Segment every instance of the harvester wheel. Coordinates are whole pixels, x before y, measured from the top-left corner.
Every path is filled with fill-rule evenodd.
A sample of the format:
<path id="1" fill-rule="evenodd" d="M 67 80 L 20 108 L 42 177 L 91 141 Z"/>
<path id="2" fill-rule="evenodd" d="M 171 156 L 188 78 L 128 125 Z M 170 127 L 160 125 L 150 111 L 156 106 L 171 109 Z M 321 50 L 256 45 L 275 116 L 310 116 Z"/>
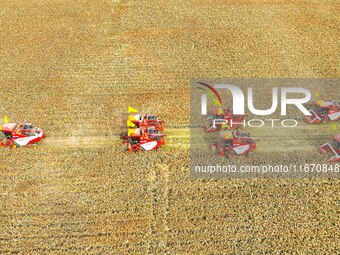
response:
<path id="1" fill-rule="evenodd" d="M 124 151 L 131 152 L 132 150 L 132 146 L 130 142 L 127 142 L 125 146 L 123 146 L 124 150 Z"/>

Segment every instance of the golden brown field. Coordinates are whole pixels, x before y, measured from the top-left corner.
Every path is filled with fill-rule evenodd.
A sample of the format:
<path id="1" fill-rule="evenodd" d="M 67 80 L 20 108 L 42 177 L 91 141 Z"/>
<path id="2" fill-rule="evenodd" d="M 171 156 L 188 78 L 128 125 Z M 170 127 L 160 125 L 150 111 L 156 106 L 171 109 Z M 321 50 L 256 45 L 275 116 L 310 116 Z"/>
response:
<path id="1" fill-rule="evenodd" d="M 339 237 L 340 183 L 338 179 L 294 180 L 235 179 L 209 180 L 190 179 L 189 166 L 189 83 L 192 78 L 257 77 L 339 77 L 339 21 L 340 1 L 229 0 L 185 1 L 128 1 L 2 0 L 0 12 L 0 114 L 7 114 L 11 121 L 29 120 L 45 130 L 47 139 L 37 149 L 23 148 L 13 150 L 5 148 L 0 150 L 0 254 L 263 254 L 336 254 L 340 252 Z M 117 138 L 124 113 L 129 104 L 142 111 L 159 114 L 166 122 L 167 145 L 162 152 L 133 155 L 125 155 Z M 306 142 L 311 137 L 301 134 L 312 157 L 320 157 L 313 149 L 319 141 Z M 328 138 L 331 131 L 322 126 L 322 139 Z M 292 139 L 287 141 L 290 147 L 296 145 Z M 339 96 L 339 88 L 332 91 Z"/>

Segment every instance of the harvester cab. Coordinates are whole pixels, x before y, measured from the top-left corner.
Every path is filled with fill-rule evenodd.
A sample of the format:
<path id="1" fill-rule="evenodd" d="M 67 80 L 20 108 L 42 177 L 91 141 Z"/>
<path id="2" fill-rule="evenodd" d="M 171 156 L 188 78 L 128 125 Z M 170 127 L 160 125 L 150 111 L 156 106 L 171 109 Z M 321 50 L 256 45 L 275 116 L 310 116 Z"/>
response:
<path id="1" fill-rule="evenodd" d="M 160 141 L 162 146 L 164 143 L 164 137 L 167 135 L 160 133 L 160 132 L 155 126 L 151 126 L 146 129 L 146 132 L 150 140 Z"/>
<path id="2" fill-rule="evenodd" d="M 162 131 L 164 128 L 164 121 L 160 119 L 157 115 L 153 114 L 148 114 L 144 116 L 147 124 L 147 126 L 153 126 L 158 130 Z"/>
<path id="3" fill-rule="evenodd" d="M 332 155 L 332 156 L 329 160 L 329 162 L 339 162 L 340 160 L 340 134 L 337 134 L 333 136 L 334 144 L 334 146 L 329 143 L 326 143 L 319 147 L 320 152 L 323 153 L 327 153 Z"/>

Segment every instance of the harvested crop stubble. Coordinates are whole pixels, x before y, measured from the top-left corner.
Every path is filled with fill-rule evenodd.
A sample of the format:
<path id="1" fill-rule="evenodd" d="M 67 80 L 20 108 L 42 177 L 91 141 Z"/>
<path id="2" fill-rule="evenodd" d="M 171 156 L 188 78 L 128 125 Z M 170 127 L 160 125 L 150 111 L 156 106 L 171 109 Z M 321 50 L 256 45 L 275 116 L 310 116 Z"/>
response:
<path id="1" fill-rule="evenodd" d="M 28 120 L 45 130 L 48 137 L 38 149 L 0 150 L 0 253 L 8 254 L 257 254 L 336 254 L 339 250 L 338 238 L 339 180 L 195 180 L 189 178 L 189 136 L 172 131 L 168 147 L 157 153 L 125 155 L 115 137 L 126 107 L 132 103 L 138 110 L 160 114 L 170 128 L 187 128 L 189 123 L 189 82 L 191 78 L 210 77 L 339 77 L 339 3 L 320 1 L 299 2 L 262 0 L 254 1 L 146 1 L 34 1 L 5 0 L 1 2 L 0 59 L 0 109 L 14 121 Z M 312 158 L 315 154 L 310 143 L 308 149 Z M 259 147 L 261 161 L 267 160 Z M 325 130 L 322 140 L 329 139 Z M 307 137 L 301 136 L 304 143 L 308 144 Z"/>

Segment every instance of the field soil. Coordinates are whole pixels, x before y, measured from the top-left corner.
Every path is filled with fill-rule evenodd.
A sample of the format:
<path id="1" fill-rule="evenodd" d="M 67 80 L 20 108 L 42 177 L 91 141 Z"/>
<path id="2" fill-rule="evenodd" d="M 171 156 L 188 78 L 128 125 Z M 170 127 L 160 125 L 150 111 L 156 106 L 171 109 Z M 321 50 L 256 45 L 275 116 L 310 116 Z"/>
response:
<path id="1" fill-rule="evenodd" d="M 260 77 L 281 77 L 302 78 L 339 77 L 340 3 L 336 1 L 240 0 L 172 1 L 86 1 L 46 0 L 36 1 L 2 0 L 0 14 L 0 114 L 6 114 L 11 121 L 29 121 L 45 130 L 47 137 L 37 148 L 0 149 L 0 254 L 258 254 L 336 254 L 340 253 L 339 239 L 340 183 L 338 179 L 275 179 L 238 179 L 204 180 L 190 178 L 189 86 L 191 78 Z M 129 104 L 141 111 L 158 114 L 166 123 L 167 144 L 162 151 L 137 154 L 125 154 L 118 137 Z M 283 144 L 274 150 L 275 158 L 271 158 L 268 152 L 277 141 L 265 141 L 258 147 L 261 162 L 278 159 L 287 149 L 298 162 L 297 146 L 305 143 L 303 157 L 323 160 L 317 152 L 318 143 L 331 140 L 332 130 L 322 124 L 319 129 L 311 126 L 308 133 L 293 134 L 290 140 L 284 132 L 278 136 Z M 339 98 L 339 87 L 331 93 L 320 88 L 320 94 Z M 313 131 L 320 130 L 321 137 Z"/>

